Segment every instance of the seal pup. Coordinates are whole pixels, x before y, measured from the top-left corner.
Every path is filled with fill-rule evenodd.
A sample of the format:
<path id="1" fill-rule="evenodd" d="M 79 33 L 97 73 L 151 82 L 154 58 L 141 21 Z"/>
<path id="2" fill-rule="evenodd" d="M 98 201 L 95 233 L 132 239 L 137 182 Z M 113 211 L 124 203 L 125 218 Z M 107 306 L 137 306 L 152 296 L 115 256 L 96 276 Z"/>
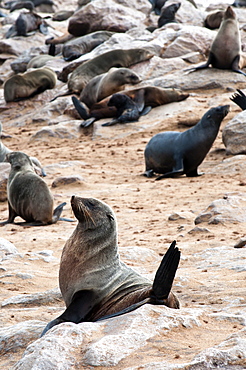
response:
<path id="1" fill-rule="evenodd" d="M 190 95 L 187 93 L 185 93 L 178 89 L 174 89 L 168 88 L 167 89 L 153 86 L 144 86 L 131 89 L 121 91 L 121 94 L 127 95 L 129 97 L 137 104 L 140 113 L 143 111 L 144 107 L 151 107 L 151 108 L 166 104 L 173 102 L 177 102 L 185 99 Z M 110 96 L 95 104 L 89 109 L 85 104 L 81 102 L 73 95 L 72 100 L 75 108 L 83 120 L 88 121 L 81 124 L 82 127 L 87 127 L 96 120 L 103 118 L 116 117 L 117 109 L 112 106 L 108 106 L 108 103 L 111 96 Z"/>
<path id="2" fill-rule="evenodd" d="M 230 98 L 230 100 L 231 100 L 236 104 L 243 110 L 246 110 L 246 95 L 239 89 L 237 89 L 237 93 L 233 94 Z"/>
<path id="3" fill-rule="evenodd" d="M 8 223 L 14 223 L 14 219 L 19 216 L 29 223 L 34 226 L 41 226 L 56 223 L 59 219 L 65 203 L 60 204 L 53 212 L 53 197 L 45 181 L 35 173 L 35 170 L 29 156 L 22 152 L 12 152 L 6 155 L 7 161 L 11 164 L 11 168 L 7 183 L 7 191 L 9 214 L 8 219 L 5 221 L 0 223 L 2 226 Z"/>
<path id="4" fill-rule="evenodd" d="M 161 10 L 160 16 L 158 20 L 158 28 L 160 28 L 165 25 L 165 24 L 174 22 L 176 23 L 175 17 L 176 13 L 180 7 L 181 3 L 179 2 L 175 3 L 173 3 L 167 6 L 164 5 Z"/>
<path id="5" fill-rule="evenodd" d="M 151 138 L 146 147 L 144 153 L 146 169 L 144 175 L 148 177 L 152 177 L 154 173 L 164 174 L 156 178 L 156 180 L 169 177 L 177 177 L 186 174 L 187 177 L 192 177 L 199 176 L 197 169 L 202 162 L 209 151 L 218 133 L 223 118 L 228 114 L 230 106 L 226 105 L 209 109 L 195 126 L 183 132 L 168 131 L 156 134 L 155 136 Z"/>
<path id="6" fill-rule="evenodd" d="M 96 47 L 108 40 L 114 33 L 109 31 L 107 31 L 101 30 L 103 31 L 98 31 L 79 37 L 73 39 L 66 42 L 63 47 L 62 52 L 63 58 L 67 61 L 71 61 L 80 57 L 80 56 L 90 52 L 91 51 Z"/>
<path id="7" fill-rule="evenodd" d="M 50 322 L 43 331 L 42 336 L 52 327 L 63 322 L 71 322 L 78 323 L 88 321 L 95 321 L 129 312 L 146 303 L 166 305 L 171 308 L 179 308 L 179 301 L 171 291 L 173 282 L 180 258 L 180 252 L 173 242 L 164 257 L 158 269 L 153 283 L 133 270 L 120 260 L 118 252 L 118 240 L 117 221 L 114 212 L 106 203 L 94 198 L 83 198 L 72 195 L 71 204 L 74 214 L 78 221 L 77 227 L 64 246 L 61 257 L 59 273 L 59 286 L 67 308 L 62 315 Z"/>
<path id="8" fill-rule="evenodd" d="M 41 93 L 47 89 L 52 89 L 55 87 L 57 79 L 56 74 L 54 71 L 47 67 L 42 67 L 44 68 L 40 68 L 30 71 L 28 71 L 22 74 L 17 74 L 12 76 L 5 81 L 3 86 L 4 92 L 4 97 L 6 102 L 17 101 L 34 96 L 36 94 Z"/>
<path id="9" fill-rule="evenodd" d="M 133 71 L 128 68 L 111 68 L 107 73 L 101 74 L 91 79 L 82 91 L 80 95 L 80 100 L 86 104 L 90 108 L 94 104 L 115 93 L 121 90 L 123 90 L 126 84 L 134 85 L 139 83 L 142 81 L 137 74 Z"/>
<path id="10" fill-rule="evenodd" d="M 230 69 L 235 72 L 240 73 L 246 76 L 246 74 L 240 69 L 239 65 L 240 61 L 241 43 L 240 34 L 238 24 L 235 13 L 231 6 L 228 6 L 224 14 L 224 16 L 217 34 L 211 46 L 208 59 L 206 63 L 196 67 L 186 69 L 186 71 L 196 71 L 196 70 L 208 68 L 210 64 L 215 68 L 222 69 Z"/>
<path id="11" fill-rule="evenodd" d="M 224 10 L 218 10 L 214 12 L 208 14 L 205 19 L 204 24 L 205 27 L 213 30 L 219 28 L 223 19 L 224 15 Z"/>
<path id="12" fill-rule="evenodd" d="M 11 150 L 3 144 L 1 140 L 2 132 L 2 125 L 0 121 L 0 162 L 6 162 L 6 155 L 12 152 L 12 150 Z M 35 157 L 29 157 L 31 160 L 37 174 L 39 174 L 44 177 L 46 176 L 46 174 L 39 160 Z"/>

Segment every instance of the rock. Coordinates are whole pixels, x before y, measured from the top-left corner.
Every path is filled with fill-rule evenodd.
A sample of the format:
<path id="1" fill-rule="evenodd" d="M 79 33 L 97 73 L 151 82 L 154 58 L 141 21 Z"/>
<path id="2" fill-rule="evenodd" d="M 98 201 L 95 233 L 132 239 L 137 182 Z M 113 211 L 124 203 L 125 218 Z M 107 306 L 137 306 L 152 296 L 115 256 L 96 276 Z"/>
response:
<path id="1" fill-rule="evenodd" d="M 233 119 L 228 122 L 224 128 L 222 132 L 222 139 L 224 144 L 226 148 L 227 153 L 235 155 L 236 154 L 246 154 L 246 111 L 243 111 L 233 117 Z"/>
<path id="2" fill-rule="evenodd" d="M 189 234 L 193 235 L 191 234 L 206 233 L 210 233 L 210 230 L 206 228 L 204 228 L 196 227 L 192 229 L 187 233 Z"/>
<path id="3" fill-rule="evenodd" d="M 3 202 L 7 200 L 7 182 L 10 170 L 10 165 L 11 164 L 2 162 L 1 164 L 0 162 L 0 202 Z"/>
<path id="4" fill-rule="evenodd" d="M 94 0 L 76 12 L 69 20 L 68 28 L 68 32 L 75 36 L 82 36 L 89 33 L 100 30 L 105 30 L 117 32 L 124 32 L 131 28 L 139 25 L 144 22 L 146 18 L 145 14 L 135 9 L 130 8 L 116 3 L 112 0 L 103 1 L 101 0 Z M 149 4 L 150 8 L 152 6 Z"/>
<path id="5" fill-rule="evenodd" d="M 14 296 L 10 298 L 3 301 L 1 305 L 2 309 L 4 307 L 8 307 L 14 305 L 22 306 L 31 305 L 43 305 L 51 303 L 55 303 L 60 300 L 61 300 L 61 294 L 58 288 L 40 293 L 32 294 L 25 294 Z"/>
<path id="6" fill-rule="evenodd" d="M 31 140 L 47 140 L 51 137 L 62 139 L 67 138 L 67 139 L 71 139 L 78 138 L 80 135 L 80 122 L 76 120 L 72 121 L 67 121 L 51 126 L 46 126 L 44 127 L 35 134 L 32 136 Z"/>
<path id="7" fill-rule="evenodd" d="M 244 248 L 242 247 L 246 246 L 246 238 L 241 238 L 234 246 L 234 248 Z"/>
<path id="8" fill-rule="evenodd" d="M 246 222 L 246 194 L 240 194 L 238 195 L 225 195 L 223 199 L 219 199 L 214 201 L 201 213 L 197 216 L 195 220 L 195 224 L 200 224 L 198 223 L 206 222 L 209 224 L 214 224 L 230 222 Z"/>
<path id="9" fill-rule="evenodd" d="M 14 369 L 17 370 L 31 369 L 35 363 L 35 370 L 48 369 L 59 369 L 62 360 L 62 368 L 70 368 L 73 366 L 87 367 L 94 366 L 116 366 L 120 361 L 136 351 L 138 351 L 145 346 L 148 340 L 164 330 L 167 331 L 173 328 L 182 327 L 190 328 L 199 325 L 199 317 L 202 313 L 202 310 L 196 308 L 190 309 L 173 310 L 163 306 L 144 305 L 138 309 L 125 315 L 94 323 L 82 323 L 77 325 L 72 323 L 67 323 L 61 324 L 53 328 L 37 341 L 28 346 L 21 360 L 15 365 Z"/>
<path id="10" fill-rule="evenodd" d="M 168 219 L 169 221 L 173 221 L 188 219 L 192 219 L 194 218 L 194 214 L 192 212 L 188 212 L 180 211 L 181 212 L 177 212 L 170 214 L 172 215 L 169 215 Z"/>
<path id="11" fill-rule="evenodd" d="M 246 155 L 236 155 L 232 157 L 224 159 L 222 162 L 212 168 L 209 168 L 206 172 L 206 173 L 211 174 L 216 174 L 218 173 L 227 175 L 232 176 L 232 174 L 240 173 L 245 173 L 246 171 Z"/>
<path id="12" fill-rule="evenodd" d="M 5 239 L 1 237 L 0 238 L 0 260 L 2 261 L 10 257 L 14 256 L 19 255 L 19 253 L 16 247 L 12 243 Z"/>
<path id="13" fill-rule="evenodd" d="M 51 185 L 53 188 L 58 187 L 69 185 L 79 185 L 83 184 L 84 181 L 82 177 L 78 175 L 76 176 L 65 176 L 57 178 L 53 181 L 52 185 Z"/>
<path id="14" fill-rule="evenodd" d="M 6 327 L 0 329 L 0 354 L 3 355 L 7 353 L 15 352 L 21 348 L 25 348 L 29 343 L 39 338 L 41 334 L 45 324 L 44 322 L 36 320 L 30 320 L 22 322 L 12 326 Z"/>

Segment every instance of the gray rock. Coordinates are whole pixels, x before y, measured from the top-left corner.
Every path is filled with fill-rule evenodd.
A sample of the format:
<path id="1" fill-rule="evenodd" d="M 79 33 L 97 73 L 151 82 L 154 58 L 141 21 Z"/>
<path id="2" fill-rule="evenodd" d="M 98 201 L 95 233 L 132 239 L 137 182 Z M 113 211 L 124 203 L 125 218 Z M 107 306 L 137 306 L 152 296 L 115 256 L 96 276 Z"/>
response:
<path id="1" fill-rule="evenodd" d="M 200 224 L 198 223 L 206 222 L 209 224 L 215 224 L 229 222 L 246 222 L 246 194 L 231 195 L 227 194 L 223 199 L 219 199 L 214 201 L 201 213 L 197 216 L 195 220 L 195 224 Z"/>
<path id="2" fill-rule="evenodd" d="M 1 237 L 0 238 L 0 260 L 2 261 L 10 257 L 14 256 L 19 255 L 17 248 L 12 243 L 5 239 Z"/>
<path id="3" fill-rule="evenodd" d="M 31 140 L 49 140 L 51 136 L 52 137 L 61 139 L 68 138 L 66 139 L 71 139 L 78 138 L 80 135 L 80 121 L 75 120 L 71 120 L 66 122 L 60 123 L 56 125 L 43 127 L 42 129 L 38 131 L 32 136 Z"/>
<path id="4" fill-rule="evenodd" d="M 38 305 L 52 303 L 56 302 L 61 299 L 61 294 L 58 288 L 40 293 L 32 294 L 26 294 L 14 296 L 10 298 L 3 301 L 1 305 L 1 307 L 8 307 L 14 305 L 22 306 L 29 305 Z"/>
<path id="5" fill-rule="evenodd" d="M 69 185 L 79 185 L 83 184 L 84 180 L 81 176 L 77 175 L 78 176 L 75 175 L 71 176 L 62 176 L 55 179 L 52 183 L 51 187 L 56 188 L 54 187 L 59 187 Z"/>
<path id="6" fill-rule="evenodd" d="M 222 132 L 222 139 L 224 144 L 226 148 L 227 153 L 235 155 L 236 154 L 246 154 L 246 111 L 243 111 L 233 117 L 233 119 L 228 122 L 224 128 Z"/>
<path id="7" fill-rule="evenodd" d="M 41 321 L 35 320 L 30 320 L 28 321 L 24 321 L 12 326 L 6 327 L 0 329 L 0 354 L 3 355 L 7 353 L 15 352 L 21 348 L 25 348 L 29 343 L 39 338 L 45 325 L 45 323 Z"/>

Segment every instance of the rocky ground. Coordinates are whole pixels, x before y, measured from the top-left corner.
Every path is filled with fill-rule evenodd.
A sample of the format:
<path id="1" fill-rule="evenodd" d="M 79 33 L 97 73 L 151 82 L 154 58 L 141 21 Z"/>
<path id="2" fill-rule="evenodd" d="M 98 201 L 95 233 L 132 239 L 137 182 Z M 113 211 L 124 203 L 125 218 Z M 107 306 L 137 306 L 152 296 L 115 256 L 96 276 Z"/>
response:
<path id="1" fill-rule="evenodd" d="M 60 221 L 56 224 L 42 227 L 28 227 L 10 224 L 0 228 L 0 273 L 1 295 L 0 367 L 20 369 L 107 369 L 111 368 L 120 369 L 203 369 L 207 368 L 244 369 L 246 362 L 246 314 L 245 289 L 246 271 L 245 267 L 246 247 L 235 248 L 239 241 L 246 238 L 245 228 L 246 220 L 246 167 L 245 154 L 232 155 L 227 153 L 222 140 L 223 128 L 242 110 L 228 99 L 234 90 L 245 86 L 245 77 L 229 71 L 206 70 L 187 75 L 179 69 L 161 79 L 163 87 L 176 83 L 180 87 L 185 85 L 190 97 L 186 100 L 155 108 L 146 116 L 141 117 L 139 122 L 102 128 L 103 119 L 87 129 L 79 128 L 80 121 L 74 113 L 70 97 L 57 99 L 55 111 L 48 102 L 55 92 L 49 91 L 22 102 L 5 104 L 2 89 L 0 106 L 3 129 L 11 137 L 3 139 L 3 143 L 13 150 L 20 150 L 41 160 L 47 174 L 45 180 L 51 189 L 56 204 L 67 202 L 62 216 L 74 218 L 70 205 L 70 196 L 96 197 L 108 203 L 114 210 L 117 216 L 119 232 L 119 251 L 122 260 L 145 276 L 153 278 L 162 256 L 172 241 L 176 240 L 181 252 L 181 260 L 175 279 L 173 290 L 180 301 L 181 309 L 177 311 L 163 307 L 144 306 L 132 313 L 100 323 L 65 324 L 35 343 L 47 323 L 64 310 L 64 304 L 58 290 L 59 261 L 64 244 L 75 228 L 76 223 Z M 194 178 L 183 177 L 157 181 L 141 176 L 145 169 L 144 150 L 149 139 L 158 132 L 169 130 L 186 130 L 188 125 L 196 123 L 211 106 L 230 104 L 231 108 L 209 153 L 198 170 L 204 175 Z M 221 200 L 202 223 L 195 225 L 195 219 L 215 200 Z M 8 215 L 7 201 L 0 203 L 0 221 L 6 220 Z M 59 178 L 65 176 L 78 178 L 72 183 L 58 182 Z M 21 362 L 25 348 L 33 343 Z M 53 124 L 65 121 L 65 126 L 60 127 Z M 45 125 L 46 131 L 36 135 Z M 144 67 L 140 66 L 133 69 L 140 71 Z M 6 241 L 12 243 L 14 247 L 7 246 Z M 57 92 L 63 85 L 58 82 Z M 213 89 L 207 88 L 213 84 L 217 84 Z M 201 89 L 196 86 L 200 81 Z"/>

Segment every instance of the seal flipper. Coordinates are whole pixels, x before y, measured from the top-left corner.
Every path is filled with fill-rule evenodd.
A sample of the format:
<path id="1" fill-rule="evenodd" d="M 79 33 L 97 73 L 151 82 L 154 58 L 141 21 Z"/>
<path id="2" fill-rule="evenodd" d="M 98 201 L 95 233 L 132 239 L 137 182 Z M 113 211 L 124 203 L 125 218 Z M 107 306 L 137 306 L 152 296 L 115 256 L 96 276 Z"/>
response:
<path id="1" fill-rule="evenodd" d="M 62 212 L 63 208 L 66 204 L 66 202 L 64 202 L 62 203 L 56 207 L 54 211 L 53 212 L 52 223 L 56 223 L 60 218 L 60 216 Z"/>
<path id="2" fill-rule="evenodd" d="M 90 117 L 86 109 L 84 104 L 78 100 L 75 96 L 72 96 L 72 101 L 74 105 L 75 108 L 79 114 L 82 119 L 86 120 L 90 118 Z"/>
<path id="3" fill-rule="evenodd" d="M 245 76 L 246 76 L 246 73 L 241 70 L 240 69 L 239 67 L 240 55 L 237 55 L 233 61 L 231 67 L 231 69 L 235 72 L 242 74 Z"/>
<path id="4" fill-rule="evenodd" d="M 8 203 L 8 207 L 9 215 L 7 220 L 3 222 L 0 223 L 0 226 L 4 226 L 4 225 L 9 223 L 13 223 L 15 218 L 15 217 L 19 216 L 17 214 L 11 206 L 9 202 Z"/>
<path id="5" fill-rule="evenodd" d="M 180 258 L 180 252 L 176 245 L 176 241 L 173 241 L 171 245 L 164 256 L 158 269 L 155 276 L 152 288 L 153 290 L 153 298 L 157 301 L 151 303 L 159 304 L 163 304 L 163 299 L 167 299 L 172 287 L 173 281 L 179 264 Z"/>
<path id="6" fill-rule="evenodd" d="M 164 173 L 164 174 L 159 176 L 154 180 L 157 181 L 158 181 L 164 178 L 173 177 L 178 177 L 184 174 L 184 168 L 183 159 L 181 155 L 179 158 L 175 158 L 176 163 L 172 170 L 172 171 Z"/>
<path id="7" fill-rule="evenodd" d="M 77 324 L 81 322 L 86 321 L 86 315 L 87 317 L 93 308 L 96 296 L 95 292 L 91 290 L 82 290 L 77 292 L 76 292 L 71 303 L 61 315 L 47 324 L 41 335 L 41 337 L 50 329 L 54 326 L 64 322 L 72 322 Z"/>
<path id="8" fill-rule="evenodd" d="M 236 104 L 243 110 L 246 110 L 246 96 L 241 90 L 237 89 L 237 92 L 239 93 L 236 93 L 230 97 L 230 101 L 231 100 Z"/>

